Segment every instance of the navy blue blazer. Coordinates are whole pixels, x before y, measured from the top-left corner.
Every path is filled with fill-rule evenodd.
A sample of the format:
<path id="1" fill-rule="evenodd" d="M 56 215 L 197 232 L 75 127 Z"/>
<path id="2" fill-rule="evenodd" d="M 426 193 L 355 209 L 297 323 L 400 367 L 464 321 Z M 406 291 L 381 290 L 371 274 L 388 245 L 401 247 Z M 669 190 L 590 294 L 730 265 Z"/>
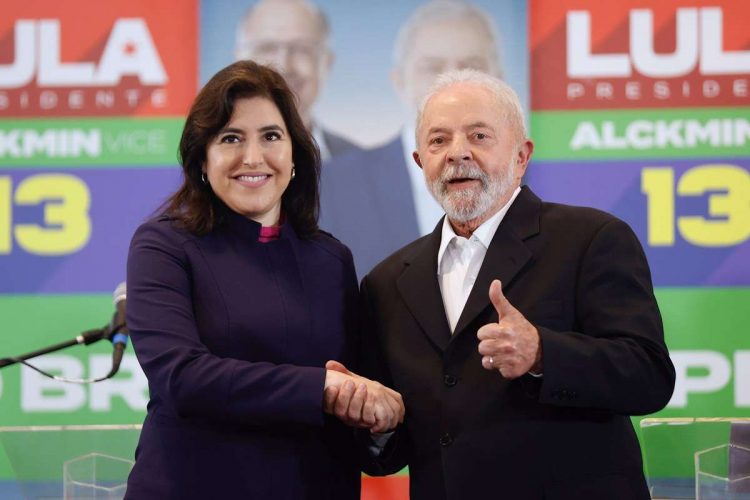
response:
<path id="1" fill-rule="evenodd" d="M 164 217 L 143 224 L 133 236 L 128 261 L 128 296 L 127 319 L 137 357 L 149 381 L 150 401 L 126 495 L 128 499 L 204 499 L 208 498 L 281 499 L 359 499 L 360 479 L 350 438 L 351 430 L 322 412 L 325 361 L 333 358 L 356 364 L 352 355 L 357 319 L 357 286 L 351 254 L 343 244 L 322 233 L 310 240 L 299 239 L 288 223 L 282 228 L 280 239 L 269 243 L 258 243 L 260 225 L 231 211 L 224 222 L 208 235 L 199 238 L 175 227 L 174 221 Z"/>
<path id="2" fill-rule="evenodd" d="M 335 235 L 351 249 L 354 256 L 357 272 L 361 277 L 388 255 L 420 236 L 409 175 L 407 169 L 417 167 L 405 165 L 402 141 L 398 138 L 380 147 L 369 150 L 359 150 L 333 158 L 322 170 L 321 187 L 321 227 Z"/>

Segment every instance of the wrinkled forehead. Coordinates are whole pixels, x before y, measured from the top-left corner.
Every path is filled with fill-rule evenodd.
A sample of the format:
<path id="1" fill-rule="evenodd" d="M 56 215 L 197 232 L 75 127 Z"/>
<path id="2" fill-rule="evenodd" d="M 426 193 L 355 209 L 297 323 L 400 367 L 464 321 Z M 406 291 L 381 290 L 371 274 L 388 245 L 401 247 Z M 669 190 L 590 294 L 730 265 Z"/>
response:
<path id="1" fill-rule="evenodd" d="M 263 2 L 254 9 L 243 25 L 242 35 L 245 40 L 255 43 L 266 42 L 284 42 L 301 40 L 315 42 L 323 42 L 325 38 L 325 29 L 319 16 L 313 11 L 302 3 L 296 2 L 280 1 L 282 2 Z"/>
<path id="2" fill-rule="evenodd" d="M 479 127 L 491 129 L 503 135 L 516 135 L 518 131 L 510 118 L 510 112 L 497 96 L 489 89 L 481 85 L 467 82 L 460 82 L 448 86 L 438 91 L 428 99 L 424 106 L 418 126 L 417 137 L 424 137 L 432 131 L 437 129 L 445 131 L 468 131 Z"/>

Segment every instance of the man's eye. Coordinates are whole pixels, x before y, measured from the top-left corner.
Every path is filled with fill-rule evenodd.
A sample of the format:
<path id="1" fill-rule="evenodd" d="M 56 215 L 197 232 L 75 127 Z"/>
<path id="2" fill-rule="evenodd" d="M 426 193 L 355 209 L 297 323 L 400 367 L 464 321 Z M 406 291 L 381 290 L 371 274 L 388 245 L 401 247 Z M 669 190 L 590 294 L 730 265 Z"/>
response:
<path id="1" fill-rule="evenodd" d="M 430 144 L 432 144 L 439 145 L 444 143 L 444 139 L 441 137 L 435 137 L 430 140 Z"/>
<path id="2" fill-rule="evenodd" d="M 475 136 L 477 139 L 482 140 L 487 138 L 487 135 L 483 133 L 479 132 L 481 133 L 476 133 Z"/>

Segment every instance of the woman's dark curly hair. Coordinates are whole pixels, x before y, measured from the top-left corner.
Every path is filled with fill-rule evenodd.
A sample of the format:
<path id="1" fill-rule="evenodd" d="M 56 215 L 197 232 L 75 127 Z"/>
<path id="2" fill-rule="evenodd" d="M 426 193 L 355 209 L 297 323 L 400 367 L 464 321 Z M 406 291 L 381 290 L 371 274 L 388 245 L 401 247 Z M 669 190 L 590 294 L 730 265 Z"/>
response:
<path id="1" fill-rule="evenodd" d="M 184 176 L 182 185 L 164 204 L 164 212 L 175 218 L 188 231 L 199 235 L 208 233 L 220 222 L 224 211 L 229 209 L 201 179 L 208 145 L 231 118 L 237 100 L 243 98 L 264 97 L 274 102 L 283 118 L 291 138 L 293 159 L 296 175 L 282 195 L 282 212 L 300 237 L 309 238 L 318 231 L 320 162 L 320 153 L 312 136 L 303 123 L 296 108 L 295 97 L 284 80 L 276 71 L 254 62 L 245 60 L 236 62 L 226 67 L 213 76 L 198 94 L 188 114 L 179 146 L 180 160 Z"/>

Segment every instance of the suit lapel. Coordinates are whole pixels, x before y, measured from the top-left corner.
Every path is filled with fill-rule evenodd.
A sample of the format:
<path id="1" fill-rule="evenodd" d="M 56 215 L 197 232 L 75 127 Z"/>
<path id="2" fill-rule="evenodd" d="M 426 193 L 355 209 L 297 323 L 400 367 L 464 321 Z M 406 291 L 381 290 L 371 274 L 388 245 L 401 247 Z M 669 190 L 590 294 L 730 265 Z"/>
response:
<path id="1" fill-rule="evenodd" d="M 482 311 L 490 305 L 488 294 L 491 282 L 495 279 L 501 280 L 504 290 L 512 284 L 514 278 L 530 259 L 532 255 L 524 243 L 525 239 L 539 233 L 539 212 L 542 201 L 528 189 L 524 186 L 498 228 L 488 249 L 476 280 L 457 324 L 453 337 L 455 338 L 465 330 Z"/>
<path id="2" fill-rule="evenodd" d="M 442 223 L 442 218 L 434 231 L 422 240 L 423 244 L 416 248 L 414 253 L 407 257 L 404 270 L 397 280 L 397 287 L 407 307 L 415 318 L 426 335 L 438 348 L 445 351 L 451 336 L 437 277 L 437 255 L 440 243 Z"/>

